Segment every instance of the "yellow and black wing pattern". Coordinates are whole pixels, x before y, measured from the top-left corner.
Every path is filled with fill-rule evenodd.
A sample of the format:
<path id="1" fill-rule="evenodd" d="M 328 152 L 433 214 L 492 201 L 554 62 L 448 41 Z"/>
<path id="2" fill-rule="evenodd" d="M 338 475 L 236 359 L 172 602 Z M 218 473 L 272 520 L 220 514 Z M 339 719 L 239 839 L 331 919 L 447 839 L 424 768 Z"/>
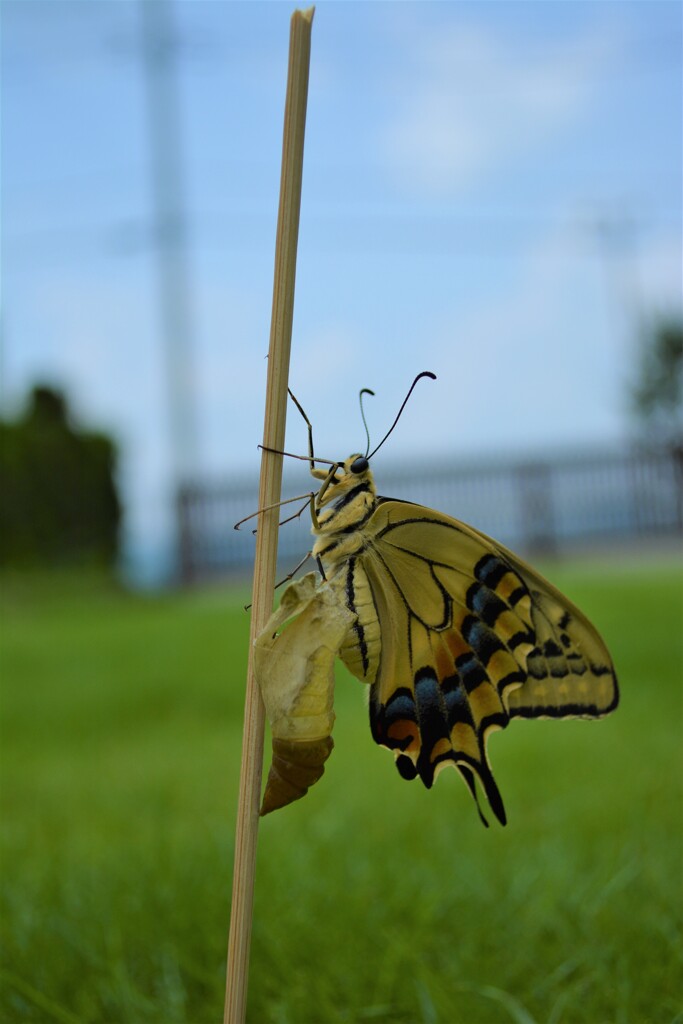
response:
<path id="1" fill-rule="evenodd" d="M 442 766 L 456 765 L 477 801 L 475 779 L 480 781 L 494 814 L 504 825 L 506 818 L 502 798 L 492 774 L 486 750 L 487 737 L 493 730 L 505 728 L 512 717 L 599 717 L 614 709 L 618 702 L 617 680 L 608 650 L 594 627 L 572 603 L 523 561 L 478 531 L 442 514 L 408 502 L 382 499 L 364 529 L 367 544 L 347 565 L 346 595 L 349 609 L 356 614 L 357 649 L 364 655 L 361 674 L 371 683 L 370 720 L 374 741 L 393 750 L 400 775 L 409 780 L 418 776 L 429 789 Z M 380 634 L 378 658 L 365 654 L 365 630 Z M 355 597 L 361 594 L 369 595 L 362 609 L 355 606 Z"/>

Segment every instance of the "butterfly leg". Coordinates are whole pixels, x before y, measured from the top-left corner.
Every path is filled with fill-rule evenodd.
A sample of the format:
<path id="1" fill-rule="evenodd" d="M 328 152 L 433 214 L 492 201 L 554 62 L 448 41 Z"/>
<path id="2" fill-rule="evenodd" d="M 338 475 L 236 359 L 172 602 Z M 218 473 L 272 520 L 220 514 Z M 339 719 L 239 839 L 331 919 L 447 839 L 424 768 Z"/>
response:
<path id="1" fill-rule="evenodd" d="M 341 463 L 333 463 L 329 471 L 324 478 L 323 482 L 317 494 L 316 501 L 317 509 L 321 508 L 322 500 L 330 484 L 335 477 L 336 472 L 340 467 Z M 314 525 L 318 528 L 319 524 L 315 518 L 314 521 Z M 314 475 L 319 472 L 321 471 L 315 471 Z"/>
<path id="2" fill-rule="evenodd" d="M 312 551 L 309 551 L 293 570 L 281 580 L 275 584 L 273 589 L 275 590 L 292 579 L 295 574 L 305 563 L 312 555 Z M 251 603 L 244 606 L 244 610 L 247 611 L 252 607 Z"/>
<path id="3" fill-rule="evenodd" d="M 321 525 L 317 514 L 320 508 L 322 499 L 340 465 L 339 463 L 333 463 L 331 468 L 325 477 L 322 485 L 317 494 L 312 494 L 310 500 L 310 508 L 313 528 L 315 532 L 320 532 Z M 313 470 L 312 473 L 314 476 L 321 471 Z"/>
<path id="4" fill-rule="evenodd" d="M 305 563 L 312 555 L 312 553 L 310 550 L 302 559 L 293 570 L 275 585 L 274 589 L 277 589 L 285 583 L 292 579 L 295 574 Z"/>
<path id="5" fill-rule="evenodd" d="M 307 500 L 314 496 L 313 491 L 306 494 L 302 494 L 288 499 L 281 500 L 259 509 L 255 512 L 245 517 L 234 525 L 234 529 L 238 531 L 242 524 L 250 519 L 262 514 L 267 511 L 298 500 L 305 497 Z M 301 511 L 295 515 L 300 515 L 306 505 L 301 508 Z M 294 516 L 289 518 L 296 518 Z M 290 520 L 283 520 L 286 522 Z"/>
<path id="6" fill-rule="evenodd" d="M 311 491 L 310 495 L 306 495 L 306 500 L 301 507 L 298 512 L 295 512 L 294 515 L 288 515 L 287 519 L 281 519 L 278 525 L 280 526 L 284 526 L 286 522 L 292 522 L 293 519 L 298 519 L 303 511 L 310 503 L 310 499 L 315 497 L 315 493 Z M 252 534 L 255 534 L 256 530 L 252 529 Z"/>
<path id="7" fill-rule="evenodd" d="M 307 426 L 308 432 L 308 446 L 310 470 L 313 472 L 315 468 L 314 461 L 314 451 L 312 425 L 301 405 L 294 395 L 290 388 L 288 388 L 288 393 L 302 416 Z"/>

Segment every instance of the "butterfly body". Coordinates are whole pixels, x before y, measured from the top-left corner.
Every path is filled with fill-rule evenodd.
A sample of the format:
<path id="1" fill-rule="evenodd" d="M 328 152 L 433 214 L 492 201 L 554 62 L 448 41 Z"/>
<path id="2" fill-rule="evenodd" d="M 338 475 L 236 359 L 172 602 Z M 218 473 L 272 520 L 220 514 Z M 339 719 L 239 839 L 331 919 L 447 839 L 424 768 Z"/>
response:
<path id="1" fill-rule="evenodd" d="M 393 751 L 400 774 L 407 779 L 419 777 L 428 789 L 444 765 L 456 766 L 476 801 L 479 781 L 496 816 L 505 823 L 503 803 L 491 771 L 486 748 L 489 733 L 506 727 L 513 717 L 601 717 L 618 704 L 616 676 L 604 642 L 582 613 L 532 568 L 504 547 L 458 520 L 413 503 L 378 497 L 367 459 L 354 454 L 328 472 L 312 468 L 313 476 L 324 481 L 313 505 L 313 555 L 324 575 L 311 574 L 287 587 L 282 604 L 257 640 L 257 674 L 272 725 L 271 706 L 275 702 L 279 733 L 264 800 L 262 814 L 300 797 L 321 774 L 332 747 L 333 657 L 339 656 L 353 675 L 370 686 L 370 726 L 375 742 Z M 277 695 L 286 691 L 288 696 L 283 706 Z"/>

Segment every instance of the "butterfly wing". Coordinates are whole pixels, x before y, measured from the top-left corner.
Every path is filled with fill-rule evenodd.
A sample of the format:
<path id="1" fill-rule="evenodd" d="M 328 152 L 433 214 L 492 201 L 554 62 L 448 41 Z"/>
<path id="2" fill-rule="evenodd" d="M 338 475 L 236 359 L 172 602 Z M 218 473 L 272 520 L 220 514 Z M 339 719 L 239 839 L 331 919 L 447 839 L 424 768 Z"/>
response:
<path id="1" fill-rule="evenodd" d="M 610 656 L 598 633 L 581 612 L 527 564 L 483 534 L 452 518 L 411 503 L 383 499 L 364 530 L 369 543 L 349 567 L 353 592 L 368 590 L 379 627 L 380 649 L 370 697 L 371 724 L 374 740 L 394 750 L 399 771 L 407 779 L 418 775 L 429 788 L 442 766 L 455 763 L 476 800 L 475 776 L 480 781 L 495 815 L 505 823 L 505 809 L 490 768 L 486 747 L 489 732 L 506 727 L 511 717 L 599 717 L 616 707 L 618 696 L 616 679 Z"/>

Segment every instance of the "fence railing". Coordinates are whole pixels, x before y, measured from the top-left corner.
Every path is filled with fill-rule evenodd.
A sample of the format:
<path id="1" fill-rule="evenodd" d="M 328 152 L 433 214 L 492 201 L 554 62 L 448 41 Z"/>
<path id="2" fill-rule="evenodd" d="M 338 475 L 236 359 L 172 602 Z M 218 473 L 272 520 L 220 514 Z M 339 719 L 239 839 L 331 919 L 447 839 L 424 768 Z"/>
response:
<path id="1" fill-rule="evenodd" d="M 560 455 L 518 461 L 481 461 L 476 464 L 444 459 L 430 465 L 378 469 L 376 480 L 380 494 L 420 502 L 471 524 L 522 554 L 554 554 L 580 541 L 629 539 L 649 535 L 674 535 L 683 531 L 683 449 L 664 448 Z M 253 564 L 255 518 L 236 532 L 233 524 L 256 509 L 258 486 L 255 478 L 215 483 L 197 483 L 182 488 L 178 496 L 181 548 L 181 578 L 187 583 L 246 570 Z M 280 530 L 279 562 L 291 570 L 310 547 L 310 516 L 305 508 L 300 517 Z M 313 489 L 310 478 L 294 473 L 284 478 L 283 497 Z M 294 505 L 283 508 L 283 518 L 297 509 Z"/>

